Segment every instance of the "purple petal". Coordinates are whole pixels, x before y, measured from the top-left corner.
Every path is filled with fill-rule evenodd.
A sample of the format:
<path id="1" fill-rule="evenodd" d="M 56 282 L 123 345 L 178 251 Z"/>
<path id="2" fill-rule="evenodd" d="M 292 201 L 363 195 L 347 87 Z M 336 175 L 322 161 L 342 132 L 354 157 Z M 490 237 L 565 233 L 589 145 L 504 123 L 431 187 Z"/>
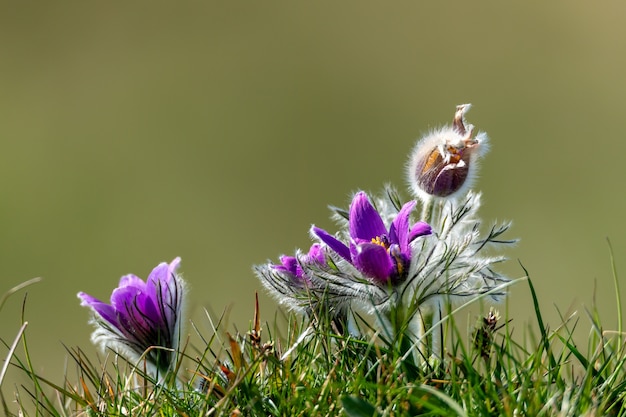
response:
<path id="1" fill-rule="evenodd" d="M 408 238 L 409 243 L 418 237 L 432 234 L 432 229 L 430 225 L 425 222 L 421 221 L 416 223 L 412 226 L 411 231 Z"/>
<path id="2" fill-rule="evenodd" d="M 308 264 L 313 264 L 326 265 L 326 259 L 323 247 L 319 243 L 315 243 L 311 247 L 306 255 L 300 257 L 300 259 L 292 256 L 283 255 L 280 257 L 281 265 L 270 265 L 275 270 L 290 275 L 293 282 L 298 284 L 302 284 L 310 281 L 302 267 L 301 261 L 305 266 Z"/>
<path id="3" fill-rule="evenodd" d="M 363 192 L 358 192 L 353 199 L 350 208 L 349 219 L 350 237 L 355 238 L 362 239 L 370 241 L 374 238 L 382 235 L 387 234 L 387 230 L 379 214 L 371 204 L 368 199 L 367 195 Z"/>
<path id="4" fill-rule="evenodd" d="M 124 287 L 116 288 L 111 295 L 111 301 L 114 308 L 122 330 L 127 337 L 135 338 L 134 334 L 141 330 L 149 329 L 152 323 L 158 323 L 161 321 L 159 312 L 156 308 L 152 299 L 144 292 L 134 287 Z"/>
<path id="5" fill-rule="evenodd" d="M 168 266 L 167 277 L 164 281 L 164 284 L 162 288 L 163 300 L 165 300 L 170 307 L 169 312 L 169 323 L 174 323 L 172 321 L 174 314 L 178 314 L 179 305 L 182 294 L 180 292 L 182 291 L 177 273 L 178 268 L 181 262 L 181 257 L 176 257 Z"/>
<path id="6" fill-rule="evenodd" d="M 410 201 L 403 205 L 403 206 L 396 217 L 393 221 L 390 228 L 390 241 L 399 245 L 401 253 L 408 257 L 409 247 L 409 236 L 410 228 L 409 217 L 411 212 L 416 205 L 416 201 Z"/>
<path id="7" fill-rule="evenodd" d="M 182 294 L 181 293 L 182 289 L 177 280 L 177 270 L 180 264 L 181 259 L 177 256 L 170 264 L 162 263 L 153 269 L 147 280 L 147 287 L 150 288 L 153 283 L 155 287 L 154 296 L 149 290 L 148 295 L 153 299 L 153 304 L 158 311 L 159 315 L 162 319 L 160 322 L 164 330 L 172 332 L 179 313 Z"/>
<path id="8" fill-rule="evenodd" d="M 146 291 L 149 295 L 149 296 L 155 300 L 159 299 L 162 295 L 158 292 L 162 292 L 167 289 L 167 283 L 170 279 L 170 267 L 167 263 L 163 262 L 156 266 L 151 272 L 148 277 L 146 281 Z"/>
<path id="9" fill-rule="evenodd" d="M 367 243 L 356 246 L 356 255 L 354 259 L 354 266 L 365 275 L 381 282 L 387 282 L 394 270 L 394 265 L 386 249 L 379 245 L 371 243 Z"/>
<path id="10" fill-rule="evenodd" d="M 114 289 L 111 295 L 111 304 L 113 308 L 117 311 L 126 309 L 125 305 L 133 304 L 136 296 L 143 291 L 146 291 L 134 286 L 125 285 Z"/>
<path id="11" fill-rule="evenodd" d="M 272 268 L 280 273 L 285 274 L 290 283 L 299 286 L 301 286 L 307 282 L 308 280 L 297 258 L 296 257 L 284 255 L 280 257 L 281 263 L 280 265 L 271 265 L 271 269 Z"/>
<path id="12" fill-rule="evenodd" d="M 360 249 L 358 249 L 358 245 L 363 243 L 372 243 L 363 240 L 359 240 L 358 242 L 351 238 L 349 250 L 350 252 L 350 263 L 353 264 L 352 260 L 356 258 L 359 254 Z"/>
<path id="13" fill-rule="evenodd" d="M 176 257 L 169 265 L 168 270 L 168 276 L 173 278 L 176 274 L 181 262 L 181 258 L 180 257 Z"/>
<path id="14" fill-rule="evenodd" d="M 389 254 L 394 264 L 394 278 L 399 278 L 405 276 L 407 267 L 410 261 L 410 250 L 408 250 L 408 253 L 402 253 L 402 252 L 398 244 L 392 244 L 389 249 Z"/>
<path id="15" fill-rule="evenodd" d="M 98 299 L 83 292 L 79 292 L 78 296 L 81 300 L 81 306 L 90 307 L 97 314 L 103 319 L 115 327 L 119 328 L 116 317 L 115 310 L 112 306 L 103 302 Z"/>
<path id="16" fill-rule="evenodd" d="M 318 243 L 314 243 L 311 247 L 307 255 L 307 259 L 308 261 L 317 263 L 321 265 L 326 265 L 326 256 L 322 246 Z"/>
<path id="17" fill-rule="evenodd" d="M 346 245 L 334 237 L 329 234 L 324 230 L 313 226 L 311 230 L 313 234 L 317 236 L 319 239 L 340 256 L 350 262 L 351 262 L 350 250 Z"/>
<path id="18" fill-rule="evenodd" d="M 131 287 L 135 288 L 140 291 L 145 291 L 146 287 L 146 283 L 140 278 L 133 274 L 129 274 L 121 277 L 119 283 L 118 288 L 125 287 Z"/>
<path id="19" fill-rule="evenodd" d="M 298 263 L 295 257 L 283 255 L 280 258 L 281 265 L 272 265 L 273 269 L 277 270 L 282 272 L 291 274 L 295 276 L 297 273 L 298 267 Z"/>

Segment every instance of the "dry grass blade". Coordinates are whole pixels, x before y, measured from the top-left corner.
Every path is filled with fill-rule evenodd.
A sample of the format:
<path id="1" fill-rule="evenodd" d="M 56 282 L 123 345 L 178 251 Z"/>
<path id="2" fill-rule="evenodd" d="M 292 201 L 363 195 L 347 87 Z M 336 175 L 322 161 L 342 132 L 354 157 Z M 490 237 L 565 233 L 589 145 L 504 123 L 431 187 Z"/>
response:
<path id="1" fill-rule="evenodd" d="M 10 289 L 4 294 L 0 300 L 0 311 L 1 311 L 4 304 L 9 297 L 16 292 L 26 287 L 39 282 L 44 278 L 38 277 L 37 277 L 26 281 Z"/>
<path id="2" fill-rule="evenodd" d="M 20 340 L 25 329 L 29 322 L 24 322 L 20 328 L 10 348 L 6 358 L 3 365 L 2 369 L 0 372 L 0 386 L 1 388 L 9 363 L 10 365 L 10 360 L 13 355 L 19 341 Z"/>
<path id="3" fill-rule="evenodd" d="M 243 363 L 243 355 L 240 347 L 237 341 L 228 333 L 227 335 L 229 339 L 229 343 L 233 362 L 236 370 L 242 369 Z"/>

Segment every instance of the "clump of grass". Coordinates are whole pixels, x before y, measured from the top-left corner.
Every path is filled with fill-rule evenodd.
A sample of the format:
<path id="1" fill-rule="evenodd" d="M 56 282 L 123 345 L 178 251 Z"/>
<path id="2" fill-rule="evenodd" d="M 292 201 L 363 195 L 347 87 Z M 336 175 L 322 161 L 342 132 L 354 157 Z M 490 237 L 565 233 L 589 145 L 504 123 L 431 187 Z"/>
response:
<path id="1" fill-rule="evenodd" d="M 340 415 L 355 416 L 428 415 L 438 416 L 533 415 L 574 416 L 583 415 L 626 415 L 624 403 L 626 354 L 621 332 L 604 330 L 596 310 L 587 311 L 590 322 L 589 345 L 581 350 L 573 341 L 578 322 L 566 317 L 555 330 L 550 330 L 543 320 L 532 281 L 527 281 L 533 299 L 538 334 L 527 332 L 527 339 L 519 341 L 513 337 L 515 324 L 507 318 L 499 318 L 492 310 L 484 317 L 480 317 L 469 334 L 461 329 L 454 314 L 446 314 L 444 357 L 423 357 L 410 336 L 399 334 L 390 339 L 369 327 L 367 319 L 357 318 L 363 336 L 355 337 L 339 333 L 328 315 L 319 314 L 309 319 L 290 314 L 285 315 L 287 332 L 283 334 L 277 323 L 263 327 L 257 299 L 249 331 L 245 334 L 230 334 L 209 319 L 210 338 L 203 335 L 200 326 L 194 326 L 202 350 L 186 343 L 181 349 L 183 373 L 188 376 L 186 384 L 158 381 L 146 371 L 142 361 L 131 365 L 113 353 L 95 363 L 80 348 L 67 348 L 73 363 L 60 384 L 35 372 L 29 356 L 27 338 L 20 333 L 24 360 L 12 350 L 6 359 L 30 378 L 31 384 L 15 391 L 18 411 L 10 410 L 3 396 L 3 407 L 6 415 L 43 416 L 89 415 L 94 416 L 201 416 L 216 415 L 277 416 Z"/>

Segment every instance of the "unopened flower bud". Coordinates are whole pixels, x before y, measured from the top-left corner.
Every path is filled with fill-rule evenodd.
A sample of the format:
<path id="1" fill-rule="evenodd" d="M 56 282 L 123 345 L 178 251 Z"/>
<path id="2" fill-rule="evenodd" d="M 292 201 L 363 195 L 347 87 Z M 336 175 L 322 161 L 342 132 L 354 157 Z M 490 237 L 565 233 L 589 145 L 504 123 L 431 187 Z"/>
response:
<path id="1" fill-rule="evenodd" d="M 476 327 L 474 331 L 473 340 L 474 346 L 480 354 L 485 360 L 489 359 L 492 343 L 493 345 L 493 338 L 498 320 L 500 320 L 500 315 L 498 311 L 491 307 L 489 312 L 486 316 L 482 318 L 480 326 Z"/>
<path id="2" fill-rule="evenodd" d="M 486 134 L 482 132 L 474 135 L 474 126 L 465 122 L 464 114 L 471 108 L 470 103 L 457 106 L 452 125 L 434 131 L 418 141 L 412 153 L 408 168 L 408 178 L 413 190 L 417 196 L 423 199 L 428 199 L 432 197 L 450 197 L 463 192 L 470 186 L 476 174 L 478 159 L 483 156 L 488 149 L 488 139 Z"/>

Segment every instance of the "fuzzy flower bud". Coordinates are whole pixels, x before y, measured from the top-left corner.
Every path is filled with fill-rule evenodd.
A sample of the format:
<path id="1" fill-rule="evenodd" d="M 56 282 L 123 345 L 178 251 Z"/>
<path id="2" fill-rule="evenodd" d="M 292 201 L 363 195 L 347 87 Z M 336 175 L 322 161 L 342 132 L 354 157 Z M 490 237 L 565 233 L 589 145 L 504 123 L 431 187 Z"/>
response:
<path id="1" fill-rule="evenodd" d="M 464 114 L 471 108 L 470 103 L 457 106 L 452 125 L 433 131 L 417 142 L 408 165 L 408 179 L 415 194 L 423 200 L 427 200 L 433 197 L 445 198 L 463 194 L 470 186 L 476 174 L 478 159 L 482 157 L 488 149 L 488 136 L 482 132 L 474 135 L 474 126 L 465 121 Z"/>

